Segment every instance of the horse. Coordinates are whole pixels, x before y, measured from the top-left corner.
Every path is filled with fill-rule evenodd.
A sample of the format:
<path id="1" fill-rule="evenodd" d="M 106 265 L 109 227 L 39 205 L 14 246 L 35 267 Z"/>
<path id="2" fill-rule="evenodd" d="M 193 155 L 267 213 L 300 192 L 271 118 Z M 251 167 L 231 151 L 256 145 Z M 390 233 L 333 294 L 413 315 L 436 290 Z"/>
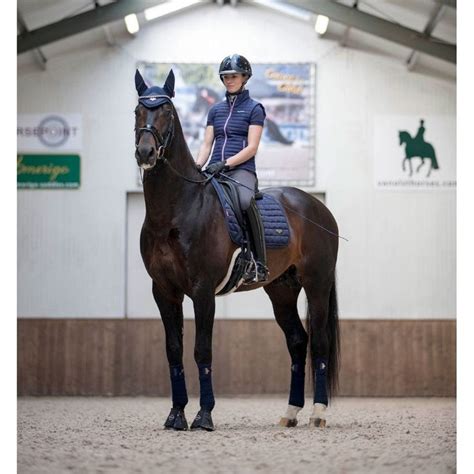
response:
<path id="1" fill-rule="evenodd" d="M 416 170 L 417 174 L 424 163 L 425 158 L 428 158 L 432 161 L 426 177 L 429 177 L 432 169 L 439 170 L 439 166 L 436 157 L 435 151 L 432 145 L 429 143 L 412 138 L 410 134 L 406 131 L 399 131 L 399 145 L 405 144 L 405 157 L 402 163 L 403 169 L 405 172 L 405 162 L 408 161 L 410 168 L 409 176 L 412 177 L 413 171 L 411 161 L 412 157 L 417 157 L 421 158 L 421 162 Z"/>
<path id="2" fill-rule="evenodd" d="M 174 94 L 174 75 L 171 69 L 163 86 L 148 86 L 137 69 L 134 82 L 139 96 L 135 112 L 135 158 L 141 170 L 146 211 L 140 237 L 140 250 L 145 267 L 152 280 L 152 293 L 162 318 L 166 337 L 166 351 L 170 373 L 172 407 L 164 425 L 165 429 L 188 430 L 188 425 L 184 411 L 188 401 L 183 364 L 183 299 L 186 294 L 193 302 L 196 331 L 194 358 L 199 370 L 200 392 L 200 408 L 191 426 L 191 430 L 215 430 L 211 414 L 215 404 L 212 382 L 212 341 L 216 289 L 225 277 L 237 246 L 231 241 L 224 219 L 224 214 L 216 193 L 209 181 L 197 168 L 184 138 L 180 121 L 172 101 Z M 262 287 L 271 300 L 276 321 L 284 333 L 291 360 L 291 379 L 288 407 L 279 424 L 288 427 L 296 426 L 298 413 L 305 403 L 304 385 L 307 348 L 309 344 L 314 382 L 313 406 L 309 426 L 323 428 L 326 424 L 328 402 L 337 390 L 340 354 L 339 329 L 335 274 L 338 246 L 338 228 L 334 217 L 323 203 L 299 189 L 290 187 L 276 187 L 262 190 L 276 198 L 284 207 L 290 229 L 290 238 L 287 247 L 267 251 L 267 262 L 270 274 L 267 281 L 240 286 L 236 291 L 249 291 Z M 308 305 L 307 331 L 303 325 L 297 312 L 297 300 L 302 287 L 306 293 Z"/>

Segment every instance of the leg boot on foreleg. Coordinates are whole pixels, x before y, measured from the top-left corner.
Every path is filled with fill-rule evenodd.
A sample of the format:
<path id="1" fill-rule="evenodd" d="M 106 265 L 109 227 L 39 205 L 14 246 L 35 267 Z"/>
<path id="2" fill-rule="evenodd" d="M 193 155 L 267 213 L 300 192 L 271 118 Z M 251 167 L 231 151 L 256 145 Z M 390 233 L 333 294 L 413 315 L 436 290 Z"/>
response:
<path id="1" fill-rule="evenodd" d="M 188 401 L 183 364 L 183 321 L 182 300 L 177 302 L 171 302 L 164 298 L 159 292 L 155 284 L 153 284 L 153 295 L 161 314 L 166 336 L 166 351 L 169 365 L 172 400 L 172 408 L 164 424 L 165 429 L 187 430 L 188 426 L 184 412 L 185 407 Z"/>

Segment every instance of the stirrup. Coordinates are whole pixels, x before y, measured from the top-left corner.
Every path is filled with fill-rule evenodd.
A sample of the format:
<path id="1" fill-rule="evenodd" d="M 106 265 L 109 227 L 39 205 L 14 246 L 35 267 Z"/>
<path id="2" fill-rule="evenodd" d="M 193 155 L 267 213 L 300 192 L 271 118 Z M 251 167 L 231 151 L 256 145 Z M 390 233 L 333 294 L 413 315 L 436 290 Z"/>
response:
<path id="1" fill-rule="evenodd" d="M 249 262 L 250 264 L 243 276 L 244 282 L 248 284 L 262 282 L 268 280 L 268 273 L 269 273 L 268 269 L 265 265 L 258 261 L 256 261 L 252 258 L 253 259 Z"/>
<path id="2" fill-rule="evenodd" d="M 250 254 L 250 259 L 247 260 L 245 269 L 242 276 L 244 283 L 249 284 L 254 282 L 256 275 L 256 267 L 257 263 L 254 258 L 252 254 Z"/>
<path id="3" fill-rule="evenodd" d="M 257 260 L 256 267 L 256 272 L 255 281 L 258 282 L 262 282 L 267 280 L 268 278 L 269 271 L 267 267 L 262 263 L 258 261 Z"/>

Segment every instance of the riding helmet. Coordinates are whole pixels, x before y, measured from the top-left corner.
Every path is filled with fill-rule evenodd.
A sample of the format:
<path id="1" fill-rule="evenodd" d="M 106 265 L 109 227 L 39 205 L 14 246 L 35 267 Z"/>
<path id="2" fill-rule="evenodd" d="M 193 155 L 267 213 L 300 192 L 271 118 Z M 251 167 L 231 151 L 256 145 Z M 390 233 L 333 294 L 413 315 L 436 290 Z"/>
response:
<path id="1" fill-rule="evenodd" d="M 248 60 L 243 56 L 238 54 L 234 54 L 225 57 L 222 61 L 219 68 L 219 75 L 222 82 L 223 80 L 223 75 L 226 74 L 239 73 L 247 75 L 249 79 L 252 75 L 252 69 L 250 64 Z"/>

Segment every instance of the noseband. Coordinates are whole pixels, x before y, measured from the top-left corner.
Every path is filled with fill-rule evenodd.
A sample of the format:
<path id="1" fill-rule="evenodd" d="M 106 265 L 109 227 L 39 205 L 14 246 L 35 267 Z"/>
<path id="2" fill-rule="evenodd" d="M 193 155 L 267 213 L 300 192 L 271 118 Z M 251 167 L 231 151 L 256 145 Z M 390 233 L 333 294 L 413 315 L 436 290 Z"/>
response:
<path id="1" fill-rule="evenodd" d="M 172 141 L 174 134 L 174 116 L 172 113 L 169 127 L 165 137 L 163 137 L 153 124 L 153 115 L 154 113 L 152 109 L 147 108 L 147 118 L 145 127 L 141 127 L 137 129 L 138 134 L 136 140 L 135 146 L 138 148 L 141 137 L 145 132 L 151 133 L 154 139 L 157 157 L 157 160 L 162 160 L 166 150 Z M 146 98 L 146 99 L 155 98 L 167 98 L 169 101 L 169 97 L 164 95 L 157 95 L 153 96 L 140 96 L 139 99 Z"/>

